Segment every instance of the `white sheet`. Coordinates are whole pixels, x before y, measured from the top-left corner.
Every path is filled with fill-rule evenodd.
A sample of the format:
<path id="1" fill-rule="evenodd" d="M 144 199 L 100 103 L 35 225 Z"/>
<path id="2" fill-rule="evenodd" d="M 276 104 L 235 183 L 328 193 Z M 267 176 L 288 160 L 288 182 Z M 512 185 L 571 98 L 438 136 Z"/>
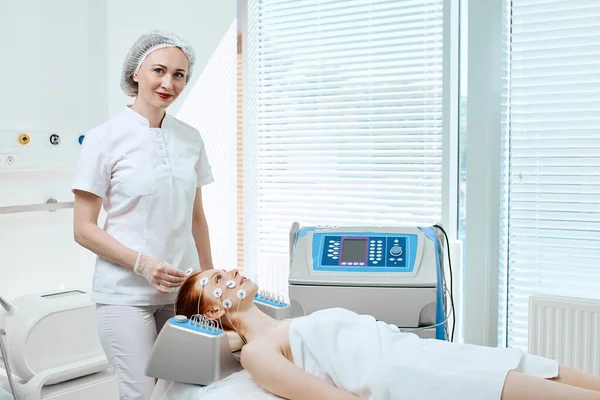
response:
<path id="1" fill-rule="evenodd" d="M 494 348 L 452 343 L 433 339 L 422 339 L 411 333 L 402 333 L 396 326 L 388 325 L 369 316 L 362 315 L 343 309 L 328 309 L 292 320 L 290 327 L 291 350 L 296 364 L 308 372 L 362 398 L 381 400 L 437 400 L 441 398 L 448 400 L 500 400 L 506 374 L 512 369 L 518 369 L 524 353 L 519 349 Z M 554 361 L 544 359 L 540 375 L 547 371 L 557 371 L 558 367 Z M 536 368 L 530 369 L 526 372 L 536 374 Z M 545 368 L 549 364 L 557 368 Z"/>
<path id="2" fill-rule="evenodd" d="M 246 370 L 242 370 L 229 376 L 222 380 L 211 385 L 205 387 L 168 381 L 159 380 L 152 395 L 152 400 L 216 400 L 233 399 L 256 400 L 271 400 L 280 398 L 267 392 L 258 385 Z"/>

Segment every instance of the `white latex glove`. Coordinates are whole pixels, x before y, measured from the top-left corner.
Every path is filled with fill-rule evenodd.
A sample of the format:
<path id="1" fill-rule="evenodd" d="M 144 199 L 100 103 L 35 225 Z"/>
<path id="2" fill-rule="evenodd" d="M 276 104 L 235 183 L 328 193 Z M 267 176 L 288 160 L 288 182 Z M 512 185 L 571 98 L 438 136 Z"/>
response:
<path id="1" fill-rule="evenodd" d="M 139 275 L 142 275 L 158 292 L 166 294 L 171 293 L 171 288 L 180 287 L 184 282 L 186 278 L 185 273 L 173 267 L 166 262 L 151 257 L 140 253 L 137 260 L 134 268 L 134 272 Z"/>

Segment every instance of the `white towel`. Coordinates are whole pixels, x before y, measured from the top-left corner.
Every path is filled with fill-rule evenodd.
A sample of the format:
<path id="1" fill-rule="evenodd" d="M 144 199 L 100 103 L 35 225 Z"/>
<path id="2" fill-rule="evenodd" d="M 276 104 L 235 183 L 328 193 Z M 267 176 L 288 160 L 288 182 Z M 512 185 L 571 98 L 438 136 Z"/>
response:
<path id="1" fill-rule="evenodd" d="M 300 368 L 360 397 L 375 400 L 437 400 L 441 398 L 448 400 L 500 400 L 507 373 L 511 370 L 518 369 L 524 353 L 519 349 L 496 348 L 453 343 L 432 339 L 422 339 L 412 333 L 403 333 L 395 326 L 386 324 L 366 315 L 360 315 L 344 309 L 335 308 L 315 312 L 310 315 L 292 320 L 290 327 L 290 341 L 294 361 Z M 543 358 L 542 367 L 553 366 L 555 362 Z M 556 364 L 556 368 L 542 369 L 554 371 L 559 370 Z"/>
<path id="2" fill-rule="evenodd" d="M 201 386 L 163 380 L 159 380 L 155 388 L 152 396 L 152 400 L 216 400 L 233 399 L 256 400 L 275 400 L 280 398 L 269 393 L 262 388 L 258 384 L 246 370 L 242 370 L 208 386 Z"/>

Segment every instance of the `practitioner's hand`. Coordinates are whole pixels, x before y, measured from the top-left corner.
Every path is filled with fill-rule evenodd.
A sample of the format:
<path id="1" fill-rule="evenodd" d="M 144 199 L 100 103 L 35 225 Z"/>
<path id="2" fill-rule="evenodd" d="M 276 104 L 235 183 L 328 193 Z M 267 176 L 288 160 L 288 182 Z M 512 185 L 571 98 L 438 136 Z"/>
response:
<path id="1" fill-rule="evenodd" d="M 184 282 L 186 278 L 185 273 L 173 267 L 164 261 L 155 259 L 151 257 L 142 254 L 139 258 L 139 262 L 134 269 L 135 273 L 144 277 L 158 292 L 166 294 L 171 293 L 171 288 L 180 287 Z"/>

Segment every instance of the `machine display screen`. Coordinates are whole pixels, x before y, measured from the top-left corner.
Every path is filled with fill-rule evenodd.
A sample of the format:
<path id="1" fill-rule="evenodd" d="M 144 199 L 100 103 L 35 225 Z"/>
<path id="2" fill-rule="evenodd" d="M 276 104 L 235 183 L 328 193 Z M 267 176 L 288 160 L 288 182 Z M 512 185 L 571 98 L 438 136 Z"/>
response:
<path id="1" fill-rule="evenodd" d="M 362 238 L 358 239 L 344 239 L 343 244 L 341 258 L 341 262 L 355 263 L 353 262 L 365 263 L 367 255 L 367 238 Z"/>

